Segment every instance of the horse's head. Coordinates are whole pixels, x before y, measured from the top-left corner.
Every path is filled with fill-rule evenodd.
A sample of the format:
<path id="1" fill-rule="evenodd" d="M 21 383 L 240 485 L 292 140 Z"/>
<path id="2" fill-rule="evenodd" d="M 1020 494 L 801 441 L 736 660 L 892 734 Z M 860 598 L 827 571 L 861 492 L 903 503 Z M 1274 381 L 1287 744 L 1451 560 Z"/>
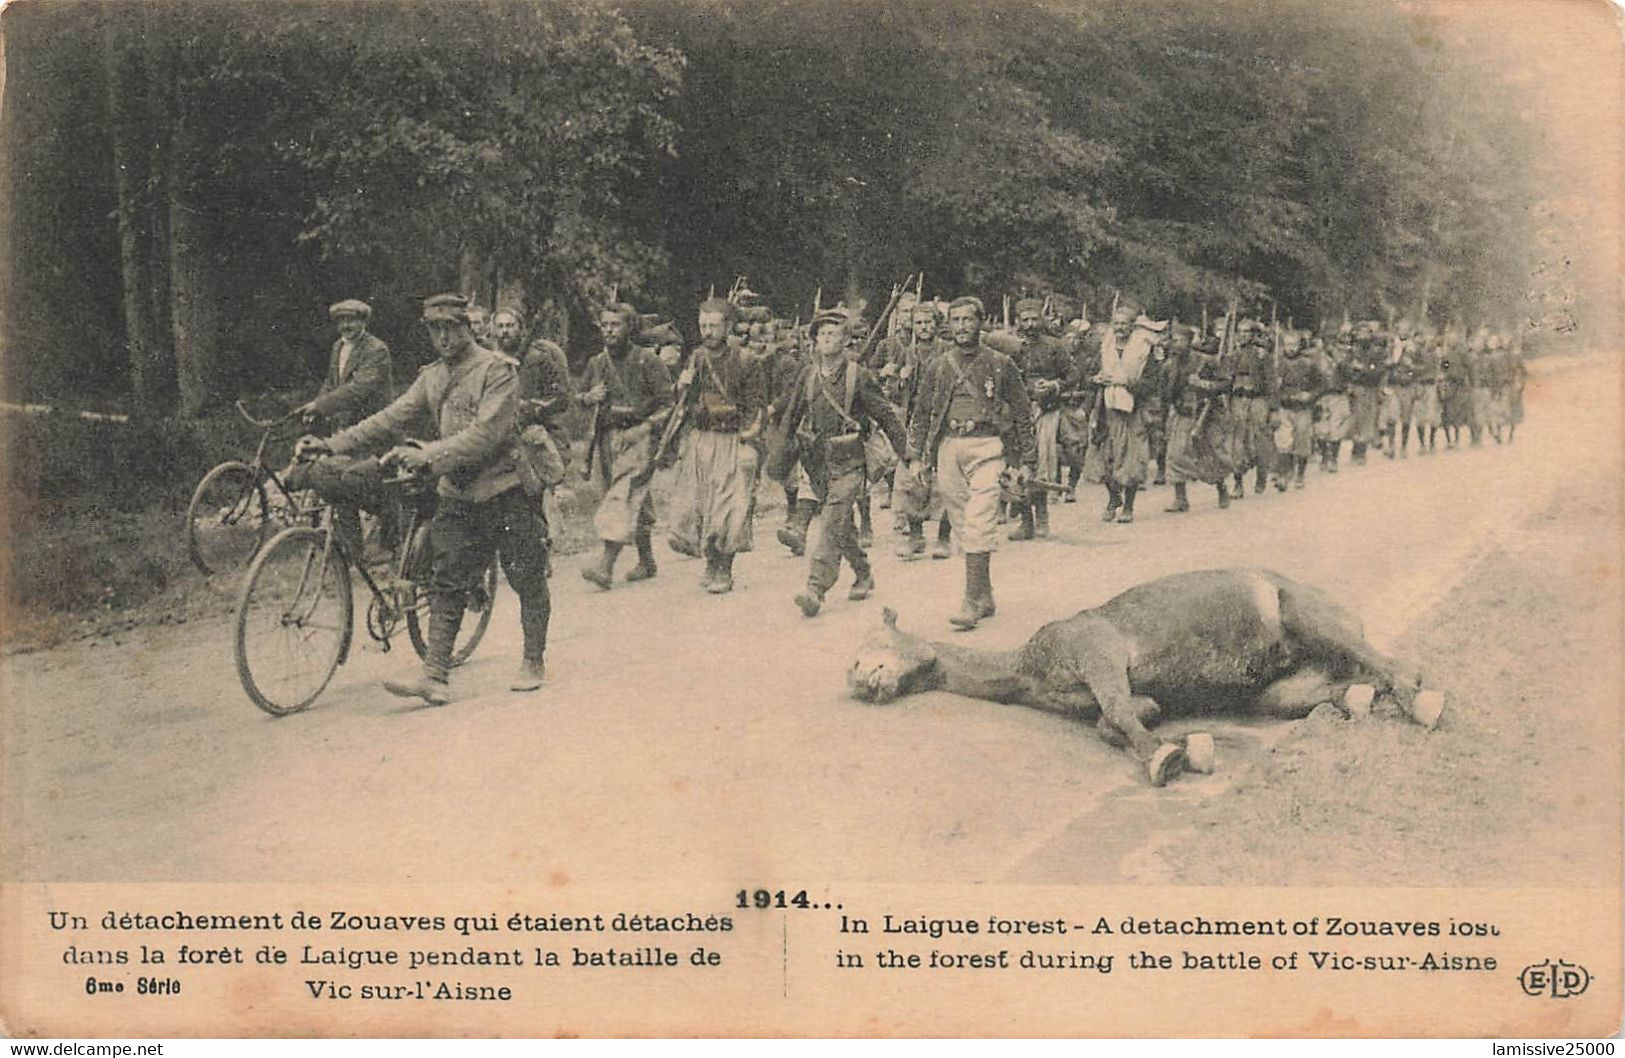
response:
<path id="1" fill-rule="evenodd" d="M 855 698 L 880 704 L 927 687 L 936 670 L 937 654 L 929 642 L 898 630 L 896 612 L 887 607 L 883 613 L 883 628 L 875 632 L 861 646 L 847 673 L 849 692 Z"/>

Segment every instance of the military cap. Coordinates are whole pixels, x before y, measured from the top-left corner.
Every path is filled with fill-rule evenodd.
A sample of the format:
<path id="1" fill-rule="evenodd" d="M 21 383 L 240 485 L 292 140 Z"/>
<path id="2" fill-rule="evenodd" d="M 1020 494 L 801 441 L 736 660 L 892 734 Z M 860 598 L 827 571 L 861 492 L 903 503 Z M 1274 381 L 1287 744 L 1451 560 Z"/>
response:
<path id="1" fill-rule="evenodd" d="M 846 311 L 841 309 L 830 309 L 820 313 L 811 321 L 808 332 L 810 337 L 816 337 L 820 330 L 827 326 L 836 325 L 848 330 L 852 324 L 852 319 Z"/>
<path id="2" fill-rule="evenodd" d="M 973 307 L 979 317 L 985 317 L 986 311 L 983 303 L 980 298 L 972 295 L 966 295 L 954 299 L 949 306 L 949 310 L 967 305 Z"/>
<path id="3" fill-rule="evenodd" d="M 752 323 L 766 323 L 772 319 L 771 309 L 765 305 L 749 305 L 739 308 L 739 318 Z"/>
<path id="4" fill-rule="evenodd" d="M 445 293 L 426 298 L 423 303 L 423 318 L 425 322 L 447 321 L 468 322 L 469 299 L 461 294 Z"/>
<path id="5" fill-rule="evenodd" d="M 1026 297 L 1018 300 L 1014 307 L 1017 313 L 1029 310 L 1039 312 L 1043 312 L 1043 300 L 1036 298 Z"/>
<path id="6" fill-rule="evenodd" d="M 731 322 L 741 319 L 741 312 L 738 305 L 726 299 L 718 297 L 711 297 L 702 301 L 697 308 L 697 314 L 715 313 L 722 315 L 724 319 Z"/>
<path id="7" fill-rule="evenodd" d="M 330 306 L 328 311 L 330 318 L 336 319 L 345 316 L 354 316 L 363 319 L 370 319 L 372 312 L 370 305 L 358 299 L 344 299 Z"/>

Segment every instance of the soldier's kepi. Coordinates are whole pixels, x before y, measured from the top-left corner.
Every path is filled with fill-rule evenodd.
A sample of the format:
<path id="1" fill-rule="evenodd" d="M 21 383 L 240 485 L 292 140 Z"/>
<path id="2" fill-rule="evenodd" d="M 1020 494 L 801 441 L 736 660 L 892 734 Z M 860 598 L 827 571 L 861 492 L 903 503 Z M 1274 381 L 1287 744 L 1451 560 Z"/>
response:
<path id="1" fill-rule="evenodd" d="M 454 293 L 428 298 L 422 314 L 438 359 L 423 370 L 405 394 L 377 413 L 323 442 L 300 443 L 344 456 L 400 441 L 425 423 L 432 424 L 438 438 L 419 447 L 402 445 L 389 450 L 380 462 L 438 478 L 438 507 L 430 528 L 432 562 L 428 648 L 420 681 L 386 681 L 390 692 L 440 705 L 449 702 L 448 678 L 453 649 L 466 604 L 496 555 L 520 600 L 525 654 L 512 689 L 533 690 L 541 686 L 550 604 L 546 575 L 546 537 L 538 505 L 525 494 L 516 460 L 517 373 L 509 361 L 476 343 L 467 318 L 467 299 Z"/>
<path id="2" fill-rule="evenodd" d="M 995 545 L 1001 477 L 1008 461 L 1020 466 L 1019 483 L 1023 488 L 1031 478 L 1036 459 L 1029 399 L 1020 371 L 1009 357 L 982 344 L 983 304 L 976 297 L 961 297 L 950 304 L 948 316 L 954 347 L 932 362 L 920 390 L 909 438 L 909 458 L 923 458 L 933 465 L 949 517 L 966 555 L 966 588 L 962 609 L 949 620 L 957 628 L 967 631 L 995 612 L 989 561 Z"/>

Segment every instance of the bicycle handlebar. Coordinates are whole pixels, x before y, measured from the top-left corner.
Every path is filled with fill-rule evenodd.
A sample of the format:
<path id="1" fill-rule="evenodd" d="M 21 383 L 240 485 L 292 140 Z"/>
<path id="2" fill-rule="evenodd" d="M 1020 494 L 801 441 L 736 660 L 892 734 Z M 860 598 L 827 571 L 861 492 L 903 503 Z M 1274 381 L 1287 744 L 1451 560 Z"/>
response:
<path id="1" fill-rule="evenodd" d="M 243 400 L 237 399 L 234 403 L 242 418 L 255 427 L 264 430 L 269 430 L 289 422 L 297 417 L 297 412 L 290 412 L 280 417 L 262 420 L 257 418 L 250 413 Z"/>

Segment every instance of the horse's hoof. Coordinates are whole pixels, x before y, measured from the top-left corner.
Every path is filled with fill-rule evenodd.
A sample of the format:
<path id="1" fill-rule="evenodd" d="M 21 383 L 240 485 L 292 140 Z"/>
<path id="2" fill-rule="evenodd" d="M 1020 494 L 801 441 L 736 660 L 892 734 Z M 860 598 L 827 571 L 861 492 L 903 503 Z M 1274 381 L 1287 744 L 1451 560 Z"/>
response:
<path id="1" fill-rule="evenodd" d="M 1343 709 L 1351 719 L 1364 719 L 1370 717 L 1376 689 L 1370 684 L 1355 684 L 1348 687 L 1343 698 Z"/>
<path id="2" fill-rule="evenodd" d="M 1189 770 L 1202 774 L 1210 774 L 1214 771 L 1215 759 L 1215 744 L 1212 734 L 1198 731 L 1187 736 L 1185 746 L 1185 764 Z"/>
<path id="3" fill-rule="evenodd" d="M 1185 757 L 1183 748 L 1173 743 L 1163 743 L 1153 755 L 1147 764 L 1148 775 L 1152 784 L 1159 787 L 1164 785 L 1181 769 Z"/>
<path id="4" fill-rule="evenodd" d="M 1432 730 L 1437 726 L 1445 707 L 1445 695 L 1437 690 L 1423 690 L 1416 695 L 1410 710 L 1412 718 L 1425 729 Z"/>

